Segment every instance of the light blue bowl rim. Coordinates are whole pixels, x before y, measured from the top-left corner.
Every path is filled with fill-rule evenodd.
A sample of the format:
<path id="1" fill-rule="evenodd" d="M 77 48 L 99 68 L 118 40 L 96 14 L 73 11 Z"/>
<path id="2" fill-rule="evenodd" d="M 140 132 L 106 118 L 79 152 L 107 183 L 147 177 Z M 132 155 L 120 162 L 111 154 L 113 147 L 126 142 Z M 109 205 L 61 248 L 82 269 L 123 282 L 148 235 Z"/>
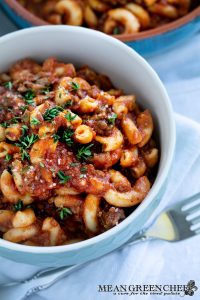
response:
<path id="1" fill-rule="evenodd" d="M 133 56 L 133 59 L 137 59 L 141 66 L 146 69 L 150 76 L 155 78 L 154 79 L 161 90 L 166 103 L 165 103 L 168 111 L 169 119 L 168 129 L 170 133 L 171 138 L 169 147 L 168 160 L 164 168 L 161 176 L 159 180 L 154 183 L 150 191 L 143 202 L 135 209 L 133 213 L 129 215 L 126 219 L 116 226 L 109 230 L 92 238 L 77 243 L 66 245 L 47 247 L 42 247 L 22 245 L 14 243 L 0 239 L 0 247 L 8 248 L 8 249 L 21 252 L 42 254 L 55 253 L 59 253 L 66 252 L 74 250 L 81 250 L 81 248 L 84 248 L 99 242 L 113 235 L 122 230 L 127 226 L 145 210 L 156 197 L 164 185 L 166 181 L 172 164 L 175 148 L 176 138 L 176 134 L 175 121 L 173 116 L 173 112 L 172 105 L 170 101 L 167 93 L 161 81 L 156 73 L 148 63 L 136 52 L 125 44 L 114 38 L 98 31 L 93 30 L 81 27 L 60 25 L 49 25 L 45 26 L 41 26 L 25 29 L 20 30 L 0 37 L 0 44 L 19 36 L 23 36 L 30 35 L 34 32 L 38 32 L 39 31 L 44 33 L 49 31 L 53 32 L 62 31 L 72 31 L 73 33 L 80 32 L 80 31 L 84 32 L 92 38 L 98 36 L 99 39 L 102 39 L 111 44 L 115 47 L 119 47 L 125 52 L 129 55 Z"/>

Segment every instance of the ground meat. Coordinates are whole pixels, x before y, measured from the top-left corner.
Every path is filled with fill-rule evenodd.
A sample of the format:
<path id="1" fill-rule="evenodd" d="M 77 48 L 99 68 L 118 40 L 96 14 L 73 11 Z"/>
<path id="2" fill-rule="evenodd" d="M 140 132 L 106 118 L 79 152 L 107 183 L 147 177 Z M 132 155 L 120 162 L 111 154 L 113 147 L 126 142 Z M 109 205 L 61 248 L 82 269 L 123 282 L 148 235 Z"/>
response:
<path id="1" fill-rule="evenodd" d="M 81 77 L 87 81 L 92 85 L 96 85 L 98 87 L 102 90 L 107 91 L 113 88 L 113 85 L 109 78 L 106 76 L 101 74 L 97 74 L 94 70 L 90 69 L 88 66 L 84 66 L 77 70 L 77 76 L 80 77 Z"/>
<path id="2" fill-rule="evenodd" d="M 113 227 L 118 224 L 118 223 L 124 219 L 125 219 L 125 215 L 123 209 L 114 207 L 110 207 L 107 211 L 101 210 L 99 213 L 99 215 L 100 221 L 103 226 L 106 230 Z"/>
<path id="3" fill-rule="evenodd" d="M 40 173 L 40 168 L 37 164 L 37 166 L 32 166 L 28 168 L 26 173 L 23 174 L 23 180 L 24 186 L 23 184 L 24 193 L 27 193 L 31 195 L 37 199 L 42 201 L 43 200 L 49 199 L 52 195 L 52 191 L 51 191 L 54 186 L 54 184 L 52 187 L 52 183 L 48 183 L 42 176 L 41 171 Z"/>
<path id="4" fill-rule="evenodd" d="M 113 125 L 115 124 L 110 124 L 108 120 L 109 116 L 111 116 L 113 113 L 111 109 L 108 105 L 102 105 L 98 107 L 98 108 L 95 112 L 95 114 L 91 115 L 88 119 L 88 116 L 83 116 L 83 123 L 89 126 L 95 131 L 97 135 L 107 136 L 111 135 L 113 129 Z"/>
<path id="5" fill-rule="evenodd" d="M 7 156 L 4 152 L 4 143 L 1 151 L 4 157 L 0 159 L 0 174 L 7 169 L 12 176 L 13 180 L 12 184 L 19 192 L 15 203 L 10 203 L 10 199 L 6 198 L 5 190 L 0 191 L 0 209 L 7 209 L 13 212 L 17 210 L 24 210 L 28 207 L 22 196 L 29 194 L 32 199 L 30 207 L 36 215 L 39 234 L 26 243 L 35 243 L 45 247 L 51 244 L 49 233 L 42 230 L 45 218 L 49 217 L 53 218 L 52 222 L 61 226 L 60 234 L 57 244 L 64 243 L 68 239 L 80 238 L 85 239 L 101 233 L 122 221 L 125 217 L 124 210 L 117 207 L 113 207 L 104 200 L 106 192 L 111 189 L 121 192 L 127 192 L 136 181 L 131 174 L 130 168 L 121 168 L 120 161 L 122 151 L 129 148 L 129 143 L 124 134 L 124 142 L 113 144 L 109 151 L 98 141 L 97 135 L 104 137 L 114 136 L 114 131 L 120 130 L 123 135 L 120 116 L 116 114 L 113 104 L 118 97 L 123 94 L 121 90 L 114 89 L 112 83 L 106 76 L 98 74 L 87 66 L 80 68 L 77 72 L 73 64 L 60 62 L 53 58 L 49 58 L 40 64 L 29 59 L 16 63 L 7 73 L 0 74 L 0 121 L 2 128 L 8 128 L 15 123 L 14 130 L 10 129 L 5 131 L 1 128 L 2 133 L 2 142 L 9 144 L 10 149 Z M 91 227 L 87 224 L 85 214 L 91 214 L 86 210 L 85 199 L 88 194 L 96 195 L 98 199 L 97 215 L 99 222 L 97 232 L 91 231 Z M 77 129 L 80 124 L 87 125 L 92 133 L 91 139 L 86 143 L 77 139 Z M 80 100 L 90 97 L 94 100 L 94 107 L 89 109 L 81 110 Z M 143 156 L 157 146 L 149 142 L 144 148 L 139 147 L 140 151 Z M 147 166 L 146 174 L 153 181 L 156 175 L 157 168 L 151 169 Z M 137 107 L 132 114 L 136 118 L 141 112 Z M 136 184 L 136 188 L 140 192 L 145 185 Z M 120 172 L 118 180 L 112 176 L 116 171 Z M 138 125 L 139 116 L 135 123 L 140 130 L 143 124 Z M 88 81 L 85 83 L 79 79 L 74 77 L 80 77 Z M 134 210 L 130 208 L 128 214 Z M 127 217 L 127 207 L 125 211 Z"/>
<path id="6" fill-rule="evenodd" d="M 103 119 L 95 120 L 91 120 L 93 119 L 88 120 L 84 120 L 83 124 L 90 126 L 97 134 L 98 135 L 105 136 L 109 136 L 112 132 L 113 127 L 108 124 L 105 119 L 101 118 Z"/>
<path id="7" fill-rule="evenodd" d="M 10 166 L 10 162 L 6 161 L 5 158 L 0 158 L 0 174 L 2 174 L 4 170 L 8 168 Z"/>

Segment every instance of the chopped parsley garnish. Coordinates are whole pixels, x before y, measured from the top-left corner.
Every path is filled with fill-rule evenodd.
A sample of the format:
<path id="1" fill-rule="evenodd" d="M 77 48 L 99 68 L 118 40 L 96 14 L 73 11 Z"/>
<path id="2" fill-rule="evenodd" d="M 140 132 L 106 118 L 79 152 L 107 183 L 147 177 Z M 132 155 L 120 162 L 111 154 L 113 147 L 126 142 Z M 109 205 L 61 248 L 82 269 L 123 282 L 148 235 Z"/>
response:
<path id="1" fill-rule="evenodd" d="M 63 107 L 66 108 L 72 106 L 73 102 L 72 100 L 68 100 L 64 105 Z"/>
<path id="2" fill-rule="evenodd" d="M 25 149 L 26 149 L 30 148 L 32 144 L 33 144 L 39 139 L 38 135 L 32 134 L 29 136 L 28 136 L 20 138 L 20 143 L 22 144 L 19 144 L 19 147 L 21 147 Z"/>
<path id="3" fill-rule="evenodd" d="M 51 89 L 51 85 L 50 84 L 48 85 L 47 86 L 43 88 L 41 92 L 43 93 L 41 94 L 48 95 L 46 94 L 50 93 Z"/>
<path id="4" fill-rule="evenodd" d="M 73 137 L 74 132 L 69 126 L 63 133 L 62 139 L 64 143 L 65 142 L 68 146 L 72 146 L 73 144 L 72 135 Z"/>
<path id="5" fill-rule="evenodd" d="M 24 95 L 25 102 L 30 105 L 34 104 L 34 101 L 33 100 L 36 96 L 35 91 L 31 89 L 29 90 L 27 90 L 27 91 Z"/>
<path id="6" fill-rule="evenodd" d="M 23 208 L 23 202 L 24 201 L 20 200 L 15 204 L 14 205 L 14 210 L 17 211 L 21 211 Z"/>
<path id="7" fill-rule="evenodd" d="M 27 125 L 22 125 L 21 130 L 22 130 L 22 134 L 23 136 L 27 133 L 28 127 Z"/>
<path id="8" fill-rule="evenodd" d="M 52 137 L 54 139 L 54 143 L 56 143 L 58 140 L 59 142 L 60 136 L 57 134 L 53 134 Z"/>
<path id="9" fill-rule="evenodd" d="M 43 116 L 44 120 L 50 122 L 48 121 L 52 121 L 57 115 L 58 117 L 58 114 L 64 110 L 63 108 L 59 106 L 56 106 L 52 108 L 46 110 Z"/>
<path id="10" fill-rule="evenodd" d="M 63 208 L 59 209 L 60 213 L 59 214 L 61 220 L 62 220 L 66 217 L 70 215 L 72 215 L 72 211 L 68 208 Z"/>
<path id="11" fill-rule="evenodd" d="M 39 125 L 40 123 L 40 122 L 37 118 L 33 117 L 32 118 L 30 122 L 31 125 Z"/>
<path id="12" fill-rule="evenodd" d="M 58 176 L 60 180 L 59 183 L 64 184 L 68 182 L 71 178 L 71 176 L 65 175 L 63 171 L 59 171 L 57 174 L 57 176 Z"/>
<path id="13" fill-rule="evenodd" d="M 87 172 L 87 168 L 85 166 L 81 168 L 80 171 L 84 173 Z"/>
<path id="14" fill-rule="evenodd" d="M 28 105 L 25 105 L 18 108 L 23 112 L 24 112 L 28 109 Z"/>
<path id="15" fill-rule="evenodd" d="M 4 127 L 5 128 L 9 127 L 11 124 L 17 124 L 21 119 L 21 117 L 14 116 L 13 118 L 0 124 L 0 126 Z"/>
<path id="16" fill-rule="evenodd" d="M 92 157 L 93 154 L 92 153 L 90 149 L 93 145 L 94 144 L 89 144 L 91 145 L 81 147 L 78 151 L 77 155 L 76 155 L 79 160 L 86 160 L 91 157 Z"/>
<path id="17" fill-rule="evenodd" d="M 81 86 L 77 83 L 72 81 L 71 84 L 71 86 L 73 91 L 77 91 L 80 87 Z"/>
<path id="18" fill-rule="evenodd" d="M 74 120 L 77 116 L 76 114 L 72 115 L 71 112 L 67 112 L 67 114 L 65 114 L 65 118 L 70 122 Z"/>
<path id="19" fill-rule="evenodd" d="M 21 117 L 14 116 L 10 121 L 10 123 L 15 124 L 17 124 L 21 119 Z"/>
<path id="20" fill-rule="evenodd" d="M 69 166 L 74 167 L 79 166 L 79 163 L 75 162 L 73 162 L 69 164 L 71 165 Z"/>
<path id="21" fill-rule="evenodd" d="M 28 153 L 25 149 L 20 148 L 21 158 L 23 160 L 28 159 L 26 160 L 30 160 L 30 157 Z"/>
<path id="22" fill-rule="evenodd" d="M 29 149 L 32 145 L 33 144 L 39 139 L 38 135 L 32 134 L 29 136 L 22 136 L 19 141 L 20 141 L 20 143 L 16 143 L 16 146 L 20 147 L 20 151 L 22 160 L 28 159 L 29 161 L 30 157 L 27 151 L 27 149 Z"/>
<path id="23" fill-rule="evenodd" d="M 113 113 L 115 114 L 112 114 L 112 116 L 108 117 L 108 123 L 114 125 L 117 118 L 117 114 Z"/>
<path id="24" fill-rule="evenodd" d="M 4 121 L 6 122 L 1 123 L 0 126 L 6 128 L 9 126 L 8 122 Z"/>
<path id="25" fill-rule="evenodd" d="M 5 158 L 5 161 L 8 162 L 12 159 L 12 156 L 9 154 L 7 154 Z"/>
<path id="26" fill-rule="evenodd" d="M 12 83 L 13 82 L 10 81 L 6 82 L 3 84 L 7 89 L 11 90 L 12 88 Z"/>
<path id="27" fill-rule="evenodd" d="M 120 34 L 120 30 L 119 27 L 116 26 L 113 30 L 113 34 L 115 35 Z"/>

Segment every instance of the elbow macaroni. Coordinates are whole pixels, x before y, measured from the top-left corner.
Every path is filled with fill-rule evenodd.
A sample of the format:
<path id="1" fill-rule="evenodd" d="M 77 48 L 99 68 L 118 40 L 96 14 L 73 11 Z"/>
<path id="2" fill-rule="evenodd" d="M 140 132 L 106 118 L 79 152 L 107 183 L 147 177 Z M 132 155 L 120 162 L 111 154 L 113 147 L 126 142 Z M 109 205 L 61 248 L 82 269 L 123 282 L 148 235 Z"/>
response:
<path id="1" fill-rule="evenodd" d="M 169 22 L 179 18 L 187 14 L 193 6 L 192 0 L 139 0 L 135 1 L 125 0 L 90 0 L 86 1 L 66 0 L 58 0 L 54 1 L 50 0 L 46 0 L 44 4 L 42 1 L 37 1 L 17 0 L 20 3 L 33 13 L 44 19 L 44 20 L 53 24 L 63 24 L 79 26 L 85 26 L 99 30 L 109 34 L 133 34 L 142 31 L 158 27 Z"/>
<path id="2" fill-rule="evenodd" d="M 142 111 L 136 100 L 136 95 L 124 95 L 122 91 L 114 88 L 108 77 L 97 73 L 88 67 L 84 67 L 77 69 L 71 64 L 60 63 L 54 58 L 49 58 L 41 65 L 29 59 L 16 63 L 11 69 L 8 77 L 0 75 L 0 80 L 9 79 L 12 83 L 6 84 L 0 82 L 0 86 L 4 94 L 0 96 L 0 103 L 4 101 L 2 122 L 0 128 L 0 233 L 3 239 L 29 246 L 50 246 L 65 245 L 92 237 L 105 231 L 121 222 L 130 212 L 130 208 L 142 202 L 146 196 L 154 179 L 159 157 L 159 151 L 156 143 L 153 138 L 154 130 L 153 118 L 149 110 Z M 90 0 L 87 7 L 98 16 L 101 11 L 113 17 L 108 20 L 113 24 L 123 19 L 123 9 L 110 9 L 111 5 L 95 0 Z M 57 6 L 64 15 L 69 12 L 73 14 L 67 17 L 74 19 L 76 14 L 69 10 L 79 5 L 84 16 L 84 10 L 77 1 L 63 1 Z M 134 10 L 136 16 L 142 11 L 136 6 L 128 4 L 129 10 Z M 11 99 L 14 104 L 11 113 L 10 104 Z M 128 16 L 133 19 L 132 14 L 128 10 Z"/>
<path id="3" fill-rule="evenodd" d="M 78 142 L 82 144 L 86 144 L 90 143 L 93 139 L 94 137 L 94 133 L 93 131 L 89 126 L 85 125 L 79 125 L 76 129 L 74 133 L 74 139 Z"/>
<path id="4" fill-rule="evenodd" d="M 119 130 L 115 127 L 112 132 L 110 136 L 106 137 L 98 136 L 96 136 L 95 140 L 103 145 L 103 151 L 108 152 L 116 150 L 120 148 L 121 148 L 122 145 L 124 140 L 121 131 Z"/>

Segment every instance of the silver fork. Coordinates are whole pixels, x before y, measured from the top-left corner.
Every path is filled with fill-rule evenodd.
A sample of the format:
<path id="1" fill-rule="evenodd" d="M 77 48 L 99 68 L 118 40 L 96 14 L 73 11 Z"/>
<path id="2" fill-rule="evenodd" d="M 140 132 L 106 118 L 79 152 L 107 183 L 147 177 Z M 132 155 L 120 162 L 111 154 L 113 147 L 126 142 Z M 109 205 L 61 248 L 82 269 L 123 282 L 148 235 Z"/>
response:
<path id="1" fill-rule="evenodd" d="M 171 242 L 180 241 L 196 235 L 200 233 L 200 193 L 197 194 L 169 207 L 168 209 L 160 213 L 158 216 L 150 226 L 139 232 L 130 238 L 125 244 L 114 250 L 118 250 L 126 246 L 130 246 L 139 242 L 154 239 L 159 239 Z M 12 299 L 20 300 L 24 299 L 33 294 L 37 293 L 42 290 L 46 289 L 54 284 L 60 279 L 65 277 L 74 271 L 86 266 L 89 262 L 68 267 L 50 268 L 37 273 L 32 277 L 25 281 L 9 283 L 0 287 L 1 300 L 14 300 Z"/>

